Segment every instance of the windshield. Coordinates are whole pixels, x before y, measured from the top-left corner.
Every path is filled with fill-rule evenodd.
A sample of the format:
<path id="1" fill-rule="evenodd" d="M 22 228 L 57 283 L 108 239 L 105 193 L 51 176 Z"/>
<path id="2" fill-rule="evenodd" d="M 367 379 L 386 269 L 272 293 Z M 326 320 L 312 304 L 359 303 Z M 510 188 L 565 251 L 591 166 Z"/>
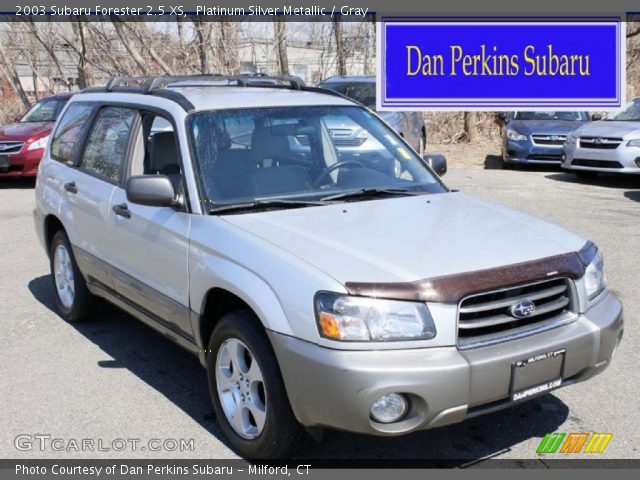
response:
<path id="1" fill-rule="evenodd" d="M 328 82 L 320 85 L 320 87 L 330 89 L 344 95 L 361 103 L 374 111 L 376 107 L 376 87 L 375 82 L 357 82 L 353 83 L 345 82 Z"/>
<path id="2" fill-rule="evenodd" d="M 46 100 L 42 100 L 32 107 L 29 111 L 21 120 L 22 123 L 39 122 L 55 122 L 58 116 L 68 99 L 50 99 Z"/>
<path id="3" fill-rule="evenodd" d="M 299 107 L 246 109 L 200 112 L 190 115 L 190 129 L 206 203 L 217 205 L 225 205 L 275 199 L 316 200 L 338 194 L 366 189 L 405 189 L 411 192 L 440 193 L 446 190 L 421 159 L 369 111 L 360 107 L 332 107 Z"/>
<path id="4" fill-rule="evenodd" d="M 514 116 L 514 120 L 548 120 L 571 121 L 587 121 L 589 118 L 588 112 L 572 111 L 543 111 L 539 112 L 516 112 Z"/>
<path id="5" fill-rule="evenodd" d="M 636 99 L 628 103 L 623 110 L 613 113 L 607 116 L 604 120 L 613 121 L 640 121 L 640 99 Z"/>

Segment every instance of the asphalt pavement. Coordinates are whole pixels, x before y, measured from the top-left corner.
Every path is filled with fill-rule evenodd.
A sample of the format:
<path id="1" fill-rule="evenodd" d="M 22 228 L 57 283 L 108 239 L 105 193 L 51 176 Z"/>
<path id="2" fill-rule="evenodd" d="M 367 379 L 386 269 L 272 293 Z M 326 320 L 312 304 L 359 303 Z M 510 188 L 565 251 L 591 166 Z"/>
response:
<path id="1" fill-rule="evenodd" d="M 210 402 L 205 373 L 196 359 L 160 335 L 113 307 L 100 307 L 91 323 L 68 325 L 55 313 L 48 261 L 35 236 L 32 221 L 34 202 L 33 182 L 0 180 L 0 458 L 234 458 L 217 427 Z M 549 432 L 611 432 L 614 436 L 602 458 L 639 458 L 640 435 L 637 418 L 640 407 L 640 384 L 637 365 L 640 337 L 637 321 L 640 311 L 640 177 L 602 176 L 589 182 L 555 171 L 451 170 L 444 179 L 453 188 L 505 203 L 561 225 L 597 243 L 603 253 L 610 289 L 621 297 L 625 308 L 625 337 L 612 365 L 601 375 L 588 382 L 571 386 L 514 408 L 452 426 L 396 438 L 377 438 L 332 431 L 322 443 L 311 443 L 300 452 L 300 457 L 461 459 L 498 458 L 532 459 L 542 437 Z M 81 451 L 80 441 L 94 440 L 94 451 Z M 57 438 L 55 451 L 50 444 L 53 438 Z M 122 441 L 128 445 L 120 452 Z"/>

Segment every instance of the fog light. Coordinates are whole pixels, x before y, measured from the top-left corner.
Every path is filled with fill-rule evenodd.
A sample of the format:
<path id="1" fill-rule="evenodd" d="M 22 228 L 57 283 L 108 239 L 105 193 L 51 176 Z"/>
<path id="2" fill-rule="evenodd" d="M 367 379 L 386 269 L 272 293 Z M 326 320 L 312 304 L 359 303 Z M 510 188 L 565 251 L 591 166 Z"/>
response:
<path id="1" fill-rule="evenodd" d="M 382 396 L 375 401 L 371 407 L 370 412 L 372 418 L 376 421 L 382 423 L 391 423 L 400 420 L 406 413 L 408 409 L 408 405 L 407 401 L 403 395 L 396 393 L 391 393 Z"/>

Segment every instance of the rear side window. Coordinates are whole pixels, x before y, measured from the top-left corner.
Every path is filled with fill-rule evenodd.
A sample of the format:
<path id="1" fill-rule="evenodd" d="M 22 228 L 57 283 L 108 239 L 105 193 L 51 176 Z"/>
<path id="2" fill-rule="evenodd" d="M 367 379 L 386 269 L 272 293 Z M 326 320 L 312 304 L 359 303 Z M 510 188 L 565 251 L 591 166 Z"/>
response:
<path id="1" fill-rule="evenodd" d="M 136 110 L 117 107 L 107 107 L 100 110 L 97 115 L 84 152 L 81 169 L 117 183 L 127 156 L 130 137 L 134 123 L 139 114 Z"/>
<path id="2" fill-rule="evenodd" d="M 93 106 L 86 104 L 75 103 L 69 106 L 60 121 L 51 144 L 51 158 L 70 165 L 74 165 L 74 158 L 76 142 L 81 136 L 81 131 L 85 126 L 93 110 Z"/>

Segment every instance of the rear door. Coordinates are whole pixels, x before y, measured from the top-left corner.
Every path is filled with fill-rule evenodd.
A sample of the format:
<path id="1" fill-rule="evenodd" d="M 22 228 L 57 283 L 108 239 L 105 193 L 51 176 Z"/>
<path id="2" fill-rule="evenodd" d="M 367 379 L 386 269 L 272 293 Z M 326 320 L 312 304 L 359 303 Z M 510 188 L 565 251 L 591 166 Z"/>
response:
<path id="1" fill-rule="evenodd" d="M 98 108 L 98 104 L 87 102 L 77 102 L 70 105 L 59 122 L 53 137 L 49 155 L 56 162 L 47 162 L 46 167 L 41 173 L 47 186 L 45 189 L 60 195 L 60 213 L 80 268 L 90 282 L 110 285 L 109 269 L 102 267 L 106 260 L 103 246 L 107 229 L 106 216 L 110 198 L 114 187 L 112 182 L 106 181 L 83 171 L 83 152 L 85 140 L 91 131 L 91 126 Z"/>

